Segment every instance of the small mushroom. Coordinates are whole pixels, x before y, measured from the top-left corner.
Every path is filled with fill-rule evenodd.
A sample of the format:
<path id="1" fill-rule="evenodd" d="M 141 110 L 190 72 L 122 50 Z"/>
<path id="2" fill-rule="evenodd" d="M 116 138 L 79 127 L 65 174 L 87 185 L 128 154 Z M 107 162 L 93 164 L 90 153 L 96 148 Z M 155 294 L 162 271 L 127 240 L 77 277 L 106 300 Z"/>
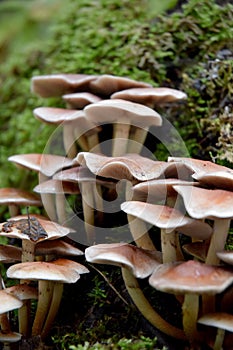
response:
<path id="1" fill-rule="evenodd" d="M 62 96 L 63 100 L 67 103 L 68 108 L 81 109 L 82 109 L 89 104 L 98 102 L 102 99 L 99 97 L 89 92 L 78 92 L 76 93 L 66 94 Z"/>

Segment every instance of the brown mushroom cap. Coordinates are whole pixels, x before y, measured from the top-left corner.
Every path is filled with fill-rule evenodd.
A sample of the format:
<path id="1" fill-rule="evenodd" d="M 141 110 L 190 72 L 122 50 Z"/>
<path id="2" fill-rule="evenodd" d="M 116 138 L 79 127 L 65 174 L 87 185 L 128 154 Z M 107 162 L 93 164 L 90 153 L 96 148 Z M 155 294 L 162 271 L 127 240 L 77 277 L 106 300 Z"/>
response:
<path id="1" fill-rule="evenodd" d="M 128 101 L 124 100 L 116 99 L 103 100 L 99 102 L 91 104 L 85 107 L 84 111 L 88 119 L 96 124 L 100 123 L 115 123 L 132 124 L 136 126 L 143 127 L 152 125 L 157 126 L 162 126 L 162 118 L 157 112 L 150 108 L 145 106 Z"/>
<path id="2" fill-rule="evenodd" d="M 0 261 L 4 263 L 11 263 L 17 261 L 21 261 L 22 249 L 19 247 L 18 247 L 11 245 L 5 245 L 1 244 L 0 247 Z"/>
<path id="3" fill-rule="evenodd" d="M 9 156 L 8 160 L 13 162 L 22 167 L 40 172 L 46 175 L 47 176 L 51 176 L 58 171 L 64 168 L 69 168 L 72 164 L 72 159 L 65 157 L 57 155 L 47 154 L 21 154 L 17 155 Z"/>
<path id="4" fill-rule="evenodd" d="M 219 252 L 216 252 L 217 255 L 219 259 L 226 263 L 230 265 L 233 265 L 233 251 L 223 251 Z"/>
<path id="5" fill-rule="evenodd" d="M 11 266 L 7 271 L 7 277 L 10 278 L 22 279 L 33 280 L 50 280 L 59 282 L 64 283 L 75 283 L 80 277 L 80 270 L 82 274 L 89 271 L 85 267 L 78 263 L 64 259 L 60 259 L 50 262 L 39 261 L 35 262 L 28 262 L 16 264 Z"/>
<path id="6" fill-rule="evenodd" d="M 55 239 L 57 240 L 48 241 L 50 240 L 43 241 L 37 244 L 36 247 L 36 255 L 47 255 L 66 256 L 77 256 L 85 254 L 81 251 L 81 250 L 70 244 L 60 239 Z"/>
<path id="7" fill-rule="evenodd" d="M 23 304 L 23 303 L 21 300 L 14 296 L 8 293 L 4 290 L 0 290 L 0 301 L 1 299 L 0 308 L 0 314 L 3 314 L 12 310 L 20 308 Z"/>
<path id="8" fill-rule="evenodd" d="M 87 90 L 91 81 L 96 79 L 96 76 L 81 74 L 51 74 L 53 75 L 33 76 L 31 83 L 31 91 L 36 94 L 42 97 L 47 97 L 60 96 L 64 94 L 79 91 Z"/>
<path id="9" fill-rule="evenodd" d="M 96 175 L 108 178 L 133 180 L 144 181 L 166 176 L 172 177 L 178 174 L 180 169 L 177 169 L 177 164 L 173 163 L 169 163 L 165 162 L 152 160 L 146 157 L 144 157 L 138 154 L 126 154 L 120 157 L 109 157 L 104 155 L 96 154 L 89 152 L 81 152 L 74 158 L 73 163 L 76 164 L 80 164 L 88 167 L 90 171 Z M 183 164 L 181 167 L 183 168 Z"/>
<path id="10" fill-rule="evenodd" d="M 157 87 L 159 88 L 153 87 L 147 88 L 133 88 L 119 91 L 111 95 L 111 99 L 122 99 L 137 103 L 140 103 L 151 107 L 152 108 L 161 104 L 182 100 L 187 98 L 187 95 L 182 91 L 165 87 Z"/>
<path id="11" fill-rule="evenodd" d="M 36 288 L 28 285 L 26 284 L 18 284 L 4 289 L 5 292 L 19 299 L 20 300 L 37 299 L 38 297 L 38 292 Z"/>
<path id="12" fill-rule="evenodd" d="M 9 331 L 8 333 L 2 332 L 0 330 L 0 342 L 5 343 L 12 343 L 20 341 L 22 336 L 20 333 L 14 332 Z"/>
<path id="13" fill-rule="evenodd" d="M 89 92 L 78 92 L 76 93 L 66 94 L 62 96 L 63 100 L 68 104 L 70 108 L 81 109 L 82 109 L 89 104 L 94 103 L 95 103 L 101 100 L 101 98 Z"/>
<path id="14" fill-rule="evenodd" d="M 121 204 L 121 209 L 128 214 L 132 215 L 160 228 L 170 230 L 176 230 L 189 236 L 202 239 L 206 239 L 210 237 L 212 233 L 212 228 L 207 224 L 201 221 L 191 219 L 176 209 L 161 205 L 157 205 L 138 201 L 128 201 Z"/>
<path id="15" fill-rule="evenodd" d="M 56 194 L 60 193 L 69 194 L 79 194 L 80 192 L 79 187 L 73 183 L 72 182 L 56 180 L 57 179 L 50 179 L 52 180 L 45 181 L 36 186 L 33 190 L 34 191 L 38 193 L 47 193 Z"/>
<path id="16" fill-rule="evenodd" d="M 205 185 L 217 188 L 224 189 L 231 191 L 233 191 L 233 174 L 230 170 L 228 171 L 220 171 L 209 173 L 207 173 L 193 174 L 193 178 L 198 181 L 202 184 Z"/>
<path id="17" fill-rule="evenodd" d="M 208 248 L 208 244 L 207 246 L 206 242 L 200 241 L 195 241 L 197 242 L 193 242 L 182 245 L 182 249 L 188 254 L 197 259 L 203 262 L 205 262 L 207 254 Z"/>
<path id="18" fill-rule="evenodd" d="M 42 202 L 38 196 L 25 190 L 14 188 L 0 188 L 0 204 L 5 205 L 11 205 L 9 204 L 28 206 L 42 206 Z"/>
<path id="19" fill-rule="evenodd" d="M 218 218 L 233 218 L 233 192 L 222 190 L 217 189 L 213 190 L 206 189 L 193 186 L 180 186 L 178 185 L 173 188 L 182 196 L 184 203 L 186 209 L 190 216 L 197 219 L 209 218 L 213 219 Z"/>
<path id="20" fill-rule="evenodd" d="M 233 332 L 233 315 L 227 313 L 221 312 L 218 312 L 214 313 L 209 313 L 204 315 L 198 319 L 198 323 L 201 324 L 208 326 L 210 326 L 226 330 L 230 332 Z"/>
<path id="21" fill-rule="evenodd" d="M 233 283 L 233 272 L 217 266 L 208 265 L 194 260 L 190 260 L 185 262 L 168 264 L 164 264 L 155 269 L 149 280 L 150 285 L 156 289 L 165 292 L 177 294 L 210 294 L 214 295 L 223 291 Z"/>
<path id="22" fill-rule="evenodd" d="M 105 74 L 98 77 L 90 83 L 90 87 L 91 91 L 98 94 L 110 96 L 113 93 L 120 90 L 136 87 L 151 87 L 151 85 L 147 83 L 143 82 L 139 82 L 126 77 L 122 77 L 106 74 Z"/>
<path id="23" fill-rule="evenodd" d="M 134 276 L 138 278 L 145 278 L 149 276 L 158 265 L 160 265 L 161 257 L 158 253 L 160 252 L 147 251 L 127 243 L 113 243 L 111 244 L 100 244 L 89 247 L 85 250 L 85 256 L 88 261 L 93 263 L 106 264 L 114 265 L 127 268 L 131 271 Z"/>

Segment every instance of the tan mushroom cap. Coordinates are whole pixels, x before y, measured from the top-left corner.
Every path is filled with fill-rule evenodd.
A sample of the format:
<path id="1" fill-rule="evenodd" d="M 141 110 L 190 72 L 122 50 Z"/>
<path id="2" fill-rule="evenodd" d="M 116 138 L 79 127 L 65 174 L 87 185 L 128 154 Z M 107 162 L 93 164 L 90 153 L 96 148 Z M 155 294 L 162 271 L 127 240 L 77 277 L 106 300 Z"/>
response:
<path id="1" fill-rule="evenodd" d="M 232 173 L 230 168 L 229 171 L 220 171 L 209 173 L 207 173 L 193 174 L 193 178 L 198 181 L 202 184 L 205 185 L 217 188 L 224 189 L 231 191 L 233 191 L 233 171 Z"/>
<path id="2" fill-rule="evenodd" d="M 180 157 L 169 157 L 167 162 L 181 162 L 185 164 L 192 169 L 193 173 L 198 174 L 204 174 L 216 172 L 223 172 L 221 171 L 227 172 L 233 174 L 233 170 L 232 170 L 228 168 L 214 163 L 209 161 L 201 160 L 192 158 Z"/>
<path id="3" fill-rule="evenodd" d="M 233 265 L 233 251 L 223 251 L 219 252 L 216 252 L 217 255 L 219 259 L 226 263 L 230 265 Z"/>
<path id="4" fill-rule="evenodd" d="M 57 240 L 48 241 L 50 240 L 43 241 L 37 244 L 36 247 L 36 255 L 46 255 L 67 256 L 79 256 L 84 254 L 81 250 L 70 244 L 60 239 L 55 239 Z"/>
<path id="5" fill-rule="evenodd" d="M 9 204 L 28 206 L 42 206 L 42 203 L 39 197 L 33 193 L 32 193 L 28 191 L 16 188 L 0 188 L 0 204 L 5 205 L 11 205 Z"/>
<path id="6" fill-rule="evenodd" d="M 11 331 L 7 333 L 3 332 L 0 331 L 0 342 L 5 343 L 12 343 L 20 341 L 22 336 L 20 333 L 15 332 L 11 332 Z"/>
<path id="7" fill-rule="evenodd" d="M 28 285 L 26 284 L 18 284 L 4 289 L 5 292 L 19 299 L 20 300 L 37 299 L 38 297 L 38 292 L 36 288 Z"/>
<path id="8" fill-rule="evenodd" d="M 157 112 L 150 108 L 139 104 L 124 100 L 118 99 L 108 99 L 95 103 L 91 104 L 85 107 L 84 111 L 88 119 L 93 122 L 97 124 L 106 123 L 115 123 L 132 124 L 139 127 L 147 127 L 152 125 L 157 126 L 162 126 L 162 118 Z"/>
<path id="9" fill-rule="evenodd" d="M 57 194 L 61 193 L 68 194 L 79 194 L 80 192 L 80 190 L 78 186 L 72 182 L 58 180 L 54 179 L 49 179 L 51 180 L 45 181 L 34 187 L 33 191 L 37 192 L 38 193 L 44 193 Z"/>
<path id="10" fill-rule="evenodd" d="M 100 244 L 88 247 L 85 251 L 85 256 L 88 261 L 94 263 L 115 265 L 129 269 L 135 277 L 140 278 L 145 278 L 149 276 L 157 266 L 159 266 L 161 262 L 161 257 L 158 252 L 155 252 L 142 249 L 127 243 L 113 243 L 111 244 Z"/>
<path id="11" fill-rule="evenodd" d="M 207 224 L 201 221 L 195 220 L 186 216 L 179 211 L 173 208 L 166 206 L 147 203 L 139 201 L 128 201 L 121 204 L 121 209 L 125 212 L 162 229 L 172 230 L 176 230 L 189 236 L 201 239 L 206 239 L 210 237 L 212 233 L 212 228 Z"/>
<path id="12" fill-rule="evenodd" d="M 209 313 L 204 315 L 198 319 L 198 323 L 201 324 L 208 326 L 210 326 L 226 330 L 230 332 L 233 332 L 233 315 L 231 314 L 226 313 L 222 312 L 217 312 L 215 313 Z"/>
<path id="13" fill-rule="evenodd" d="M 80 277 L 80 270 L 82 274 L 88 272 L 86 268 L 80 264 L 73 261 L 70 261 L 66 259 L 60 259 L 50 262 L 39 261 L 35 262 L 28 262 L 16 264 L 8 268 L 7 273 L 8 278 L 24 279 L 31 280 L 48 280 L 55 281 L 63 283 L 75 283 Z"/>
<path id="14" fill-rule="evenodd" d="M 92 152 L 81 152 L 74 158 L 73 163 L 76 164 L 80 164 L 83 166 L 87 166 L 92 173 L 99 176 L 121 180 L 122 179 L 145 181 L 162 177 L 172 177 L 177 175 L 177 171 L 179 174 L 179 163 L 177 168 L 177 164 L 173 163 L 169 163 L 161 161 L 156 161 L 142 156 L 138 154 L 126 154 L 120 157 L 109 157 L 104 155 L 91 153 Z M 183 164 L 181 167 L 183 168 Z"/>
<path id="15" fill-rule="evenodd" d="M 22 249 L 19 247 L 18 247 L 11 245 L 5 245 L 1 244 L 0 247 L 0 262 L 5 263 L 10 263 L 18 261 L 21 261 Z"/>
<path id="16" fill-rule="evenodd" d="M 208 265 L 194 260 L 190 260 L 185 262 L 179 262 L 168 264 L 164 264 L 160 266 L 154 271 L 149 280 L 149 284 L 156 289 L 165 292 L 177 294 L 205 294 L 214 295 L 223 291 L 233 283 L 233 272 L 217 266 Z"/>
<path id="17" fill-rule="evenodd" d="M 137 87 L 151 87 L 151 85 L 147 83 L 143 82 L 139 82 L 134 80 L 127 77 L 123 77 L 106 74 L 105 74 L 98 77 L 90 83 L 90 87 L 91 91 L 98 94 L 110 96 L 113 93 L 120 90 Z"/>
<path id="18" fill-rule="evenodd" d="M 220 218 L 233 218 L 233 192 L 228 191 L 224 190 L 220 190 L 216 189 L 212 190 L 190 186 L 174 186 L 174 189 L 182 196 L 184 203 L 186 209 L 190 216 L 197 219 L 203 219 L 207 217 L 211 219 Z"/>
<path id="19" fill-rule="evenodd" d="M 184 252 L 199 260 L 203 262 L 205 262 L 207 256 L 208 246 L 206 243 L 207 242 L 199 241 L 195 241 L 197 242 L 193 242 L 182 245 L 182 250 L 183 248 Z"/>
<path id="20" fill-rule="evenodd" d="M 72 164 L 72 159 L 65 157 L 57 155 L 47 154 L 21 154 L 17 155 L 9 156 L 8 160 L 13 162 L 22 167 L 40 172 L 46 175 L 47 176 L 51 176 L 58 171 L 64 168 L 69 168 Z"/>
<path id="21" fill-rule="evenodd" d="M 179 101 L 187 98 L 187 95 L 183 92 L 179 90 L 174 89 L 165 87 L 153 87 L 147 88 L 133 88 L 119 91 L 111 95 L 111 99 L 122 99 L 137 103 L 140 103 L 148 106 L 152 108 L 161 104 Z"/>
<path id="22" fill-rule="evenodd" d="M 89 104 L 94 103 L 95 103 L 101 100 L 101 98 L 100 97 L 89 92 L 78 92 L 76 93 L 66 94 L 62 96 L 63 100 L 68 104 L 70 108 L 81 109 L 82 109 Z"/>
<path id="23" fill-rule="evenodd" d="M 8 293 L 4 290 L 0 290 L 0 301 L 1 299 L 0 308 L 0 314 L 3 314 L 12 310 L 20 308 L 23 304 L 23 303 L 21 300 L 14 296 Z"/>
<path id="24" fill-rule="evenodd" d="M 18 238 L 24 240 L 30 240 L 30 239 L 29 235 L 22 232 L 22 228 L 20 226 L 20 220 L 24 220 L 23 225 L 27 223 L 28 217 L 25 215 L 20 215 L 22 216 L 14 217 L 14 220 L 10 219 L 8 222 L 2 223 L 0 225 L 0 236 L 5 236 L 11 238 Z M 73 232 L 73 230 L 67 227 L 62 226 L 57 223 L 51 221 L 38 218 L 39 219 L 37 219 L 39 223 L 45 231 L 47 235 L 42 238 L 38 239 L 35 243 L 39 242 L 42 240 L 52 240 L 60 238 L 65 236 L 72 232 Z M 5 225 L 8 227 L 9 222 L 13 222 L 14 225 L 9 229 L 5 229 L 4 226 Z M 31 219 L 34 216 L 30 216 Z M 16 227 L 20 227 L 19 229 Z"/>
<path id="25" fill-rule="evenodd" d="M 34 76 L 31 81 L 31 91 L 36 94 L 42 97 L 47 97 L 60 96 L 66 93 L 68 93 L 85 90 L 89 88 L 89 85 L 92 80 L 96 79 L 96 76 L 92 75 L 80 74 L 54 74 L 50 75 Z"/>

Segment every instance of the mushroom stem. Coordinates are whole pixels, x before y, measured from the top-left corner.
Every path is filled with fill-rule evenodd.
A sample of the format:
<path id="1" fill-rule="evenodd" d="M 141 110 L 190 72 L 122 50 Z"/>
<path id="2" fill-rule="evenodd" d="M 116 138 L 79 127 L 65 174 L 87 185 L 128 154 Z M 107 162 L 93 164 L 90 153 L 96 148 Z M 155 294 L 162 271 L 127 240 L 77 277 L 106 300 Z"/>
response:
<path id="1" fill-rule="evenodd" d="M 47 314 L 49 309 L 52 296 L 53 289 L 53 285 L 54 284 L 49 281 L 39 280 L 38 286 L 39 292 L 37 307 L 35 316 L 32 329 L 32 336 L 42 335 L 41 334 L 42 328 Z"/>
<path id="2" fill-rule="evenodd" d="M 42 339 L 45 339 L 50 329 L 58 311 L 62 297 L 63 291 L 63 283 L 57 282 L 53 282 L 53 293 L 49 311 L 43 328 L 41 334 Z"/>
<path id="3" fill-rule="evenodd" d="M 54 201 L 54 195 L 49 193 L 41 193 L 40 196 L 41 196 L 41 200 L 43 204 L 45 210 L 47 214 L 51 221 L 57 221 L 56 208 Z M 41 173 L 39 173 L 39 183 L 49 180 L 49 177 Z"/>
<path id="4" fill-rule="evenodd" d="M 132 133 L 131 131 L 130 133 L 130 137 L 129 141 L 128 148 L 127 152 L 130 153 L 138 153 L 138 155 L 141 151 L 147 136 L 148 132 L 148 127 L 141 128 L 133 126 L 131 126 Z"/>
<path id="5" fill-rule="evenodd" d="M 128 152 L 127 151 L 128 140 L 129 136 L 130 124 L 126 123 L 127 124 L 119 123 L 115 123 L 113 126 L 113 137 L 112 156 L 114 157 L 121 156 Z"/>
<path id="6" fill-rule="evenodd" d="M 14 204 L 9 204 L 8 207 L 9 213 L 11 218 L 12 217 L 17 216 L 19 213 L 19 206 L 18 206 Z"/>
<path id="7" fill-rule="evenodd" d="M 224 249 L 229 230 L 231 219 L 215 219 L 214 224 L 213 232 L 211 238 L 209 247 L 206 259 L 206 264 L 215 265 L 219 264 L 219 259 L 217 256 L 216 252 L 225 250 Z"/>
<path id="8" fill-rule="evenodd" d="M 186 335 L 191 344 L 192 345 L 196 343 L 200 338 L 200 335 L 198 334 L 197 327 L 196 327 L 198 315 L 199 307 L 199 295 L 195 294 L 185 294 L 182 308 L 183 316 L 183 328 Z"/>
<path id="9" fill-rule="evenodd" d="M 66 153 L 69 158 L 74 158 L 77 154 L 77 148 L 75 142 L 74 130 L 74 126 L 73 123 L 64 123 L 63 132 L 63 142 L 65 150 Z"/>
<path id="10" fill-rule="evenodd" d="M 66 200 L 65 195 L 64 193 L 58 193 L 56 194 L 55 195 L 56 209 L 57 213 L 58 223 L 62 225 L 63 224 L 65 223 L 67 218 L 66 215 L 66 211 L 65 204 Z"/>
<path id="11" fill-rule="evenodd" d="M 156 250 L 156 249 L 149 235 L 146 224 L 144 221 L 132 215 L 128 214 L 127 213 L 128 222 L 132 236 L 137 246 L 144 249 L 152 250 Z"/>
<path id="12" fill-rule="evenodd" d="M 179 329 L 165 321 L 153 308 L 148 301 L 140 288 L 137 280 L 130 271 L 125 268 L 122 268 L 122 274 L 124 281 L 125 285 L 130 296 L 137 307 L 144 317 L 156 328 L 168 335 L 177 339 L 185 340 L 186 338 L 185 334 L 184 334 L 183 330 Z"/>
<path id="13" fill-rule="evenodd" d="M 163 259 L 163 263 L 168 263 L 177 261 L 177 244 L 176 233 L 173 229 L 171 232 L 167 232 L 167 230 L 165 229 L 161 229 L 161 247 Z"/>
<path id="14" fill-rule="evenodd" d="M 223 344 L 225 336 L 225 330 L 223 329 L 218 328 L 217 331 L 217 332 L 213 348 L 213 350 L 222 350 L 223 348 Z"/>
<path id="15" fill-rule="evenodd" d="M 92 152 L 99 153 L 101 153 L 101 148 L 99 142 L 99 138 L 97 133 L 93 133 L 87 136 L 88 150 Z"/>
<path id="16" fill-rule="evenodd" d="M 95 232 L 94 211 L 94 200 L 93 193 L 92 184 L 87 182 L 82 182 L 81 186 L 82 200 L 83 211 L 84 219 L 84 224 L 86 232 L 87 238 L 87 243 L 88 245 L 92 245 L 95 241 Z"/>

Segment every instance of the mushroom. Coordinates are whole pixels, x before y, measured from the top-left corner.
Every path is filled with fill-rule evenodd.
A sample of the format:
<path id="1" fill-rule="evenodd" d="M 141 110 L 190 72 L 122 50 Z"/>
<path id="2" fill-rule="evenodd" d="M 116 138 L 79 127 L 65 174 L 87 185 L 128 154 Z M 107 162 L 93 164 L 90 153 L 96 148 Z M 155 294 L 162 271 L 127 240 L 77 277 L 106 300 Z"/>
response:
<path id="1" fill-rule="evenodd" d="M 225 335 L 225 331 L 233 332 L 233 315 L 227 313 L 219 312 L 215 312 L 217 313 L 212 313 L 206 314 L 201 317 L 198 319 L 198 323 L 203 325 L 217 328 L 217 332 L 213 347 L 213 350 L 220 350 L 225 349 L 223 344 Z"/>
<path id="2" fill-rule="evenodd" d="M 88 89 L 89 85 L 91 81 L 96 79 L 96 76 L 92 75 L 80 74 L 52 74 L 50 75 L 34 76 L 31 81 L 31 91 L 37 95 L 41 97 L 49 97 L 60 96 L 66 93 L 81 91 Z"/>
<path id="3" fill-rule="evenodd" d="M 161 257 L 158 252 L 150 251 L 139 248 L 127 243 L 115 243 L 111 244 L 101 244 L 88 247 L 85 251 L 85 255 L 88 262 L 106 264 L 120 266 L 122 271 L 122 275 L 129 294 L 137 307 L 145 318 L 161 331 L 169 335 L 179 339 L 184 339 L 185 337 L 181 330 L 171 325 L 162 318 L 152 307 L 143 293 L 137 281 L 137 278 L 146 278 L 160 265 Z"/>
<path id="4" fill-rule="evenodd" d="M 66 94 L 62 96 L 63 100 L 67 103 L 68 108 L 81 109 L 82 109 L 89 104 L 94 103 L 95 103 L 101 100 L 101 98 L 89 92 L 78 92 L 76 93 Z"/>
<path id="5" fill-rule="evenodd" d="M 187 95 L 183 92 L 179 90 L 174 89 L 165 87 L 145 87 L 139 88 L 132 88 L 124 90 L 118 91 L 111 95 L 111 99 L 121 99 L 145 105 L 151 108 L 155 108 L 155 107 L 165 103 L 176 102 L 182 100 L 187 99 Z"/>
<path id="6" fill-rule="evenodd" d="M 85 150 L 89 150 L 94 148 L 98 151 L 100 151 L 98 147 L 99 142 L 98 135 L 99 130 L 100 132 L 100 127 L 96 127 L 95 124 L 87 119 L 85 113 L 81 110 L 59 108 L 49 107 L 37 107 L 33 112 L 35 117 L 44 122 L 50 124 L 61 125 L 63 129 L 63 142 L 66 153 L 69 158 L 75 157 L 77 153 L 77 148 L 75 144 L 76 140 L 78 141 L 81 147 Z"/>
<path id="7" fill-rule="evenodd" d="M 149 282 L 151 286 L 160 291 L 168 293 L 184 295 L 184 300 L 182 308 L 183 316 L 183 325 L 184 331 L 191 344 L 194 345 L 201 340 L 201 336 L 198 332 L 196 327 L 197 323 L 199 308 L 199 295 L 212 295 L 223 292 L 226 288 L 232 284 L 233 280 L 233 273 L 230 271 L 218 266 L 213 266 L 192 260 L 184 262 L 179 262 L 160 265 L 149 278 Z"/>
<path id="8" fill-rule="evenodd" d="M 64 168 L 69 168 L 72 164 L 72 159 L 65 157 L 57 155 L 47 154 L 22 154 L 18 155 L 14 155 L 8 158 L 8 160 L 13 162 L 19 166 L 28 169 L 37 171 L 39 174 L 39 181 L 40 183 L 49 179 L 58 171 Z M 56 212 L 54 206 L 53 195 L 49 194 L 42 194 L 41 197 L 43 205 L 48 215 L 51 220 L 56 221 L 57 219 Z"/>
<path id="9" fill-rule="evenodd" d="M 233 191 L 233 173 L 230 168 L 229 170 L 225 171 L 210 172 L 206 173 L 193 174 L 193 178 L 198 181 L 199 181 L 201 185 L 217 188 Z"/>
<path id="10" fill-rule="evenodd" d="M 33 280 L 38 280 L 39 296 L 37 308 L 32 330 L 32 336 L 41 335 L 43 339 L 47 334 L 57 313 L 60 303 L 63 291 L 63 283 L 75 283 L 80 278 L 80 274 L 89 272 L 85 266 L 73 261 L 65 259 L 58 259 L 51 262 L 45 262 L 41 261 L 20 263 L 12 266 L 7 270 L 7 277 L 11 278 Z M 48 285 L 47 281 L 53 281 L 50 285 L 50 290 L 48 290 Z M 48 315 L 47 313 L 48 307 L 49 309 Z"/>
<path id="11" fill-rule="evenodd" d="M 0 262 L 5 263 L 10 263 L 18 261 L 21 261 L 22 250 L 20 247 L 12 246 L 14 245 L 9 245 L 1 244 L 0 247 Z"/>
<path id="12" fill-rule="evenodd" d="M 131 124 L 138 127 L 143 128 L 149 125 L 161 126 L 162 122 L 162 118 L 158 113 L 151 109 L 145 106 L 131 102 L 123 100 L 118 99 L 110 100 L 105 100 L 95 103 L 89 105 L 84 108 L 84 111 L 88 119 L 97 124 L 104 124 L 109 123 L 113 124 L 113 137 L 112 156 L 120 156 L 124 155 L 127 151 L 128 140 L 129 138 L 130 126 Z M 141 140 L 137 140 L 136 139 L 140 144 Z M 142 143 L 145 141 L 142 139 Z"/>
<path id="13" fill-rule="evenodd" d="M 175 209 L 167 206 L 151 204 L 138 201 L 128 201 L 121 204 L 121 209 L 128 214 L 134 217 L 136 217 L 160 228 L 161 232 L 161 243 L 163 258 L 163 262 L 166 263 L 172 262 L 177 260 L 177 232 L 180 232 L 186 235 L 200 239 L 205 239 L 209 238 L 212 232 L 211 227 L 207 224 L 197 220 L 192 219 L 186 216 L 182 213 Z M 136 244 L 137 242 L 137 236 L 136 238 Z"/>
<path id="14" fill-rule="evenodd" d="M 19 207 L 22 206 L 42 206 L 42 202 L 38 196 L 28 191 L 16 188 L 0 188 L 0 205 L 7 205 L 9 209 L 9 212 L 11 217 L 19 214 Z"/>
<path id="15" fill-rule="evenodd" d="M 214 189 L 216 190 L 211 190 L 202 188 L 186 186 L 174 186 L 174 188 L 183 198 L 185 207 L 188 213 L 192 218 L 199 219 L 203 219 L 207 218 L 213 220 L 214 220 L 214 226 L 208 251 L 206 259 L 206 264 L 218 264 L 219 260 L 216 254 L 217 251 L 223 250 L 225 245 L 228 234 L 229 229 L 231 220 L 233 216 L 233 192 L 222 190 Z"/>

